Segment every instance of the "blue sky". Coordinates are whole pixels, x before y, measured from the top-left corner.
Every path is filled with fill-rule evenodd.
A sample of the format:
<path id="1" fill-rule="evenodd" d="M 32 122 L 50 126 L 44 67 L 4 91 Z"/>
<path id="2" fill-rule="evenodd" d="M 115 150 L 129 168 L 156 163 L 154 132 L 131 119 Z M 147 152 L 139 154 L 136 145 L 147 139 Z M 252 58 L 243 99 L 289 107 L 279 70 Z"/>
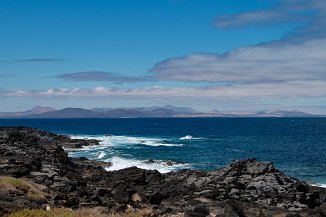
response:
<path id="1" fill-rule="evenodd" d="M 208 111 L 213 109 L 250 111 L 284 109 L 297 109 L 315 113 L 326 113 L 326 79 L 324 50 L 326 39 L 323 27 L 325 23 L 326 5 L 322 0 L 250 0 L 246 1 L 238 0 L 91 0 L 29 0 L 0 0 L 0 111 L 14 111 L 27 109 L 36 105 L 59 108 L 68 107 L 131 107 L 172 104 L 179 106 L 190 106 L 199 110 Z"/>

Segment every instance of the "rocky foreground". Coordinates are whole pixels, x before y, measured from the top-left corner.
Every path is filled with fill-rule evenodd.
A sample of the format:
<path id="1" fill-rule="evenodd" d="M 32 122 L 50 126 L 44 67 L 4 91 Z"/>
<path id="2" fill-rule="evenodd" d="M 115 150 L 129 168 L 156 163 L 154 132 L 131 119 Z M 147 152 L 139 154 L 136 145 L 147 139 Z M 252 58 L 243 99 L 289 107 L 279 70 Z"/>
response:
<path id="1" fill-rule="evenodd" d="M 259 162 L 253 159 L 239 161 L 235 161 L 223 168 L 207 172 L 201 171 L 184 170 L 162 174 L 157 171 L 139 169 L 134 167 L 117 171 L 107 172 L 102 168 L 103 164 L 88 160 L 84 158 L 75 159 L 69 158 L 62 147 L 76 148 L 86 145 L 98 144 L 97 141 L 76 140 L 68 137 L 25 127 L 0 127 L 0 216 L 25 208 L 66 207 L 72 208 L 91 207 L 104 207 L 111 211 L 119 212 L 131 207 L 137 209 L 148 207 L 153 209 L 152 216 L 179 214 L 190 217 L 213 216 L 235 217 L 252 216 L 326 216 L 326 189 L 310 186 L 306 183 L 287 176 L 273 167 L 272 163 Z"/>

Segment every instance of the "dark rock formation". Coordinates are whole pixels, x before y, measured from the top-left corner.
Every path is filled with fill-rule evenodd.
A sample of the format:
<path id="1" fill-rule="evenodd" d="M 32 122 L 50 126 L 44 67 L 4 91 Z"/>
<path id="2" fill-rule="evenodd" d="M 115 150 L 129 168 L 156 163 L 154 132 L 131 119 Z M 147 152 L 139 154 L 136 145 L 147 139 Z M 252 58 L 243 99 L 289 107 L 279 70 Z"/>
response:
<path id="1" fill-rule="evenodd" d="M 147 206 L 157 210 L 157 214 L 175 213 L 180 212 L 188 216 L 253 216 L 326 216 L 326 189 L 310 186 L 306 183 L 287 176 L 273 167 L 272 163 L 259 162 L 253 159 L 236 161 L 223 168 L 207 172 L 201 171 L 183 170 L 166 174 L 162 174 L 157 171 L 145 170 L 134 167 L 112 172 L 105 171 L 102 166 L 109 166 L 82 158 L 74 159 L 68 157 L 62 146 L 78 148 L 76 144 L 89 145 L 97 144 L 97 141 L 78 140 L 26 127 L 9 127 L 0 129 L 0 184 L 4 176 L 19 178 L 33 184 L 36 189 L 33 197 L 21 188 L 13 189 L 0 188 L 0 215 L 22 208 L 42 208 L 49 204 L 51 206 L 63 206 L 72 208 L 101 206 L 118 211 L 124 210 L 129 204 L 135 208 Z M 33 186 L 28 189 L 33 190 Z"/>

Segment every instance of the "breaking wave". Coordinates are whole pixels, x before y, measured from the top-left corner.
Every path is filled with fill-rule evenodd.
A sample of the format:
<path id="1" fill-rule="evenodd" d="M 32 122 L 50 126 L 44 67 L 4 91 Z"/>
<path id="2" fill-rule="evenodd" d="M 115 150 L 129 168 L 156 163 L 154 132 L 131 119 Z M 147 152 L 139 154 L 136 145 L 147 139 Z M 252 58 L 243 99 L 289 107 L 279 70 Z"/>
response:
<path id="1" fill-rule="evenodd" d="M 165 148 L 179 147 L 183 146 L 178 139 L 170 139 L 141 137 L 129 136 L 101 135 L 87 135 L 83 136 L 80 135 L 76 136 L 69 136 L 73 139 L 95 139 L 100 141 L 98 145 L 86 146 L 76 149 L 66 148 L 69 157 L 85 157 L 89 159 L 103 161 L 112 163 L 112 166 L 105 168 L 108 171 L 112 171 L 126 168 L 135 166 L 139 168 L 151 170 L 157 170 L 162 173 L 166 173 L 172 171 L 174 171 L 185 168 L 189 168 L 189 165 L 178 162 L 167 161 L 159 160 L 145 160 L 135 159 L 135 156 L 142 152 L 142 146 L 147 146 L 147 148 L 159 146 L 163 149 Z M 138 150 L 136 154 L 132 154 L 131 150 Z M 139 157 L 142 159 L 144 157 Z"/>
<path id="2" fill-rule="evenodd" d="M 312 186 L 318 186 L 316 187 L 326 188 L 326 184 L 321 184 L 317 183 L 319 184 L 312 184 Z"/>
<path id="3" fill-rule="evenodd" d="M 106 136 L 73 136 L 70 138 L 77 139 L 93 139 L 100 140 L 100 145 L 103 146 L 107 146 L 128 145 L 137 145 L 156 146 L 167 146 L 171 147 L 176 146 L 183 146 L 183 144 L 173 143 L 169 140 L 167 140 L 159 138 L 137 137 L 131 136 L 117 136 L 110 135 Z M 90 147 L 92 146 L 87 146 Z"/>
<path id="4" fill-rule="evenodd" d="M 112 163 L 112 166 L 105 168 L 108 171 L 113 171 L 122 169 L 135 166 L 139 168 L 150 170 L 157 170 L 162 173 L 166 173 L 177 170 L 187 168 L 189 168 L 189 165 L 187 164 L 176 163 L 173 165 L 168 166 L 164 161 L 156 161 L 153 163 L 148 163 L 145 161 L 138 160 L 134 159 L 128 159 L 115 156 L 110 159 L 106 160 Z"/>
<path id="5" fill-rule="evenodd" d="M 187 135 L 178 139 L 183 140 L 200 140 L 204 138 L 198 137 L 194 137 L 190 135 Z"/>
<path id="6" fill-rule="evenodd" d="M 103 151 L 99 151 L 97 154 L 98 159 L 102 159 L 105 155 L 106 157 L 106 153 Z"/>

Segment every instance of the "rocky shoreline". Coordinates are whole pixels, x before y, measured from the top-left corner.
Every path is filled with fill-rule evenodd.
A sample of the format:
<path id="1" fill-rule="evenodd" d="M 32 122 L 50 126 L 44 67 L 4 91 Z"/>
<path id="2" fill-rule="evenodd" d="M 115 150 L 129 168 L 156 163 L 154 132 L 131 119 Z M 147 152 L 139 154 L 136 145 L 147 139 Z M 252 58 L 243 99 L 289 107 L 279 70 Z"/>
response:
<path id="1" fill-rule="evenodd" d="M 259 162 L 253 159 L 234 161 L 225 167 L 210 171 L 202 171 L 184 170 L 162 174 L 157 171 L 145 170 L 133 167 L 117 171 L 104 171 L 102 163 L 82 158 L 74 159 L 69 157 L 62 147 L 79 148 L 86 145 L 98 145 L 97 140 L 79 140 L 27 127 L 0 127 L 0 216 L 25 208 L 66 207 L 74 209 L 84 207 L 103 207 L 109 211 L 122 212 L 128 207 L 135 209 L 147 207 L 154 209 L 152 216 L 168 215 L 179 213 L 187 217 L 216 216 L 226 217 L 241 216 L 326 216 L 326 189 L 318 187 L 311 186 L 304 182 L 287 176 L 275 168 L 272 163 Z M 17 180 L 23 180 L 25 184 L 17 185 Z"/>

